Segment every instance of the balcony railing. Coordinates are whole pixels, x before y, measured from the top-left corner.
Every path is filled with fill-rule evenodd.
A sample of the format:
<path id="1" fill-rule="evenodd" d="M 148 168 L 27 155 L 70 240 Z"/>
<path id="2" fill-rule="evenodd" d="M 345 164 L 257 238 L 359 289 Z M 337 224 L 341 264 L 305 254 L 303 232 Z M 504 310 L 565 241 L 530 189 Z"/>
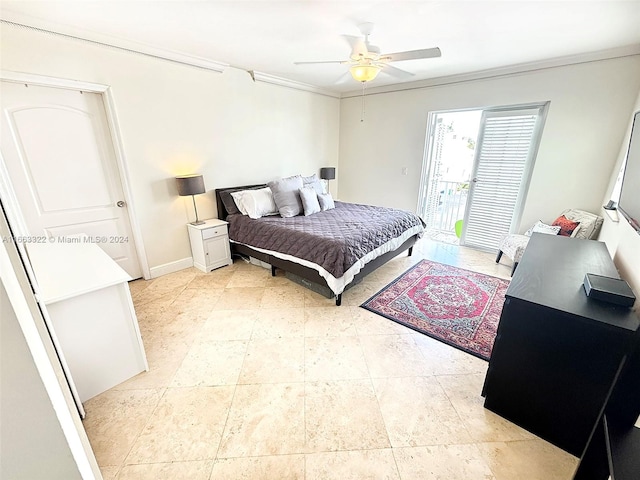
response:
<path id="1" fill-rule="evenodd" d="M 436 184 L 432 185 L 427 204 L 425 218 L 428 229 L 451 233 L 455 232 L 455 222 L 463 219 L 468 195 L 469 182 L 438 181 Z"/>

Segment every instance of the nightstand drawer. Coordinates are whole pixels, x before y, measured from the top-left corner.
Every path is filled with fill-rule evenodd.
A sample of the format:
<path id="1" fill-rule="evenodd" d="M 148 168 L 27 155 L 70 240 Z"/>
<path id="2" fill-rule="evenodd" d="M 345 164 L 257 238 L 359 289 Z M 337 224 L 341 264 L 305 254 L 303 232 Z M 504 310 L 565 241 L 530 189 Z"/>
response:
<path id="1" fill-rule="evenodd" d="M 202 230 L 202 236 L 203 240 L 227 234 L 227 229 L 226 224 L 225 226 L 221 226 L 219 227 Z"/>

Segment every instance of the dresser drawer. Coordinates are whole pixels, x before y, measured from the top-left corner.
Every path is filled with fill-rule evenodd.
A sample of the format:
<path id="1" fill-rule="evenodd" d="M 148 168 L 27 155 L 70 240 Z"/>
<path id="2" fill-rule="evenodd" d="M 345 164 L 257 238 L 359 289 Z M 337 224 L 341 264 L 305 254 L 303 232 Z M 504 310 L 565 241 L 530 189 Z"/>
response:
<path id="1" fill-rule="evenodd" d="M 221 226 L 213 228 L 207 228 L 209 229 L 202 230 L 202 236 L 203 240 L 204 240 L 227 234 L 227 229 L 226 224 L 225 226 Z"/>

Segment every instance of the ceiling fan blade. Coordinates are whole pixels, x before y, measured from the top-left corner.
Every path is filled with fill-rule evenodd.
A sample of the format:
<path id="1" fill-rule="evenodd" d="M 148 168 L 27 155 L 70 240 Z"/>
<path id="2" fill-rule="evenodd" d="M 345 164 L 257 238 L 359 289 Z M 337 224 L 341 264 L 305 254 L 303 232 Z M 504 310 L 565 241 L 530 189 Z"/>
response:
<path id="1" fill-rule="evenodd" d="M 335 85 L 339 85 L 347 83 L 353 81 L 353 78 L 349 72 L 347 71 L 342 74 L 334 83 Z"/>
<path id="2" fill-rule="evenodd" d="M 361 54 L 364 55 L 367 53 L 367 47 L 362 37 L 357 36 L 345 35 L 341 35 L 347 42 L 351 48 L 351 56 L 357 56 Z"/>
<path id="3" fill-rule="evenodd" d="M 298 62 L 294 62 L 295 65 L 316 64 L 342 64 L 349 63 L 346 61 L 341 61 L 335 60 L 337 61 L 312 61 Z"/>
<path id="4" fill-rule="evenodd" d="M 441 57 L 441 52 L 439 48 L 435 47 L 435 48 L 424 49 L 401 52 L 386 54 L 382 55 L 382 59 L 389 61 L 400 61 L 421 59 Z"/>
<path id="5" fill-rule="evenodd" d="M 398 68 L 393 66 L 389 64 L 383 64 L 382 67 L 382 71 L 387 74 L 391 76 L 395 77 L 399 79 L 407 79 L 415 76 L 415 74 Z"/>

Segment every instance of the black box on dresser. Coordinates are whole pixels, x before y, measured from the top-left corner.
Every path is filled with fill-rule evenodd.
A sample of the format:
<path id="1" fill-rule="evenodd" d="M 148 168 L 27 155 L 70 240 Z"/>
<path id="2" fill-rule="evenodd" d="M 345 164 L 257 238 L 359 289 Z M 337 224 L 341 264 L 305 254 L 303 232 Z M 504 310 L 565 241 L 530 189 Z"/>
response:
<path id="1" fill-rule="evenodd" d="M 586 294 L 588 297 L 598 301 L 602 301 L 626 307 L 633 307 L 636 298 L 628 284 L 622 279 L 586 273 L 583 284 Z"/>

